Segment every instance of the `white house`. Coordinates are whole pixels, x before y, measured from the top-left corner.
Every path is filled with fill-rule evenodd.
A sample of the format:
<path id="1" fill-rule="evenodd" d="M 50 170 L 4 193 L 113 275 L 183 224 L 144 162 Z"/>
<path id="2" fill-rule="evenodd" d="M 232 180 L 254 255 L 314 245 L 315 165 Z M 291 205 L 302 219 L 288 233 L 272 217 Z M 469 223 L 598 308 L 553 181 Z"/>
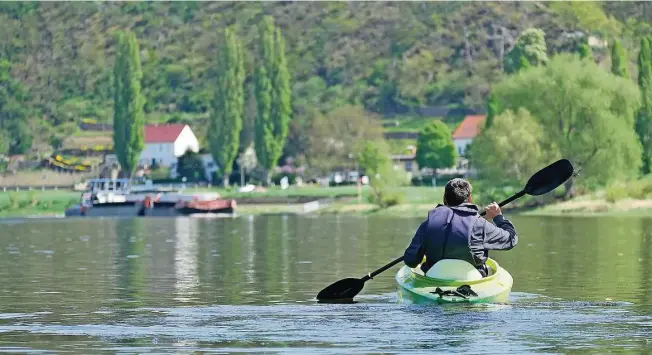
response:
<path id="1" fill-rule="evenodd" d="M 188 149 L 194 152 L 199 152 L 199 144 L 198 140 L 188 125 L 182 124 L 166 124 L 162 125 L 145 125 L 145 145 L 144 149 L 141 153 L 140 160 L 140 164 L 146 164 L 151 166 L 154 160 L 161 166 L 169 167 L 177 163 L 178 157 L 182 156 Z"/>
<path id="2" fill-rule="evenodd" d="M 480 128 L 486 117 L 485 115 L 470 115 L 465 117 L 465 118 L 457 128 L 452 136 L 457 152 L 460 157 L 464 157 L 466 152 L 467 147 L 472 141 L 476 137 L 480 130 Z"/>

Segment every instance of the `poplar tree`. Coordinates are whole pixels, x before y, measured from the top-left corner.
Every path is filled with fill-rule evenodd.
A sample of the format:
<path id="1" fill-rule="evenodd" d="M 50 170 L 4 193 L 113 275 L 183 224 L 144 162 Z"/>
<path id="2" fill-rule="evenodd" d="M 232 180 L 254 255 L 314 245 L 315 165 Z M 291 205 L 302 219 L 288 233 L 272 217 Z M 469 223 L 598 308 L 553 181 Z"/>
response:
<path id="1" fill-rule="evenodd" d="M 131 176 L 137 166 L 140 154 L 144 147 L 144 113 L 143 108 L 145 101 L 141 91 L 142 74 L 139 53 L 139 47 L 134 33 L 128 32 L 118 32 L 116 36 L 116 56 L 114 70 L 114 149 L 123 171 L 126 175 Z"/>
<path id="2" fill-rule="evenodd" d="M 244 86 L 245 74 L 242 44 L 232 28 L 227 28 L 224 33 L 224 41 L 217 62 L 217 71 L 219 75 L 212 108 L 213 108 L 208 133 L 208 139 L 211 154 L 222 170 L 223 176 L 223 184 L 226 188 L 229 183 L 229 177 L 232 171 L 233 162 L 237 155 L 240 142 L 240 135 L 243 125 L 244 103 Z"/>
<path id="3" fill-rule="evenodd" d="M 611 52 L 611 72 L 615 75 L 626 78 L 629 78 L 630 76 L 628 68 L 628 62 L 627 55 L 620 41 L 616 40 L 612 43 Z"/>
<path id="4" fill-rule="evenodd" d="M 255 148 L 258 161 L 265 171 L 265 183 L 270 184 L 270 173 L 280 157 L 287 138 L 288 128 L 291 111 L 291 94 L 290 81 L 285 54 L 285 42 L 280 31 L 276 29 L 272 18 L 266 15 L 259 26 L 259 41 L 260 63 L 257 67 L 255 77 L 255 93 L 257 104 L 257 117 L 255 125 Z"/>
<path id="5" fill-rule="evenodd" d="M 641 38 L 640 50 L 638 58 L 638 82 L 641 95 L 641 105 L 636 119 L 635 128 L 643 148 L 643 160 L 642 171 L 645 175 L 651 172 L 650 166 L 652 155 L 652 90 L 651 82 L 652 74 L 652 48 L 650 38 Z"/>

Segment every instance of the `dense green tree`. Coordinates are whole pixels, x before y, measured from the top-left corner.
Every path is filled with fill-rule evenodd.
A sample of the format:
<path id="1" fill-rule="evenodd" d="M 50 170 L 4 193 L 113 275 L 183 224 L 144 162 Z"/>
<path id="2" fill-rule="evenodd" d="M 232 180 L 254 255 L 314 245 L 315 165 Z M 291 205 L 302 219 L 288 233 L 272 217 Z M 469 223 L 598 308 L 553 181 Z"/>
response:
<path id="1" fill-rule="evenodd" d="M 493 123 L 495 117 L 502 111 L 497 97 L 496 97 L 495 93 L 492 92 L 489 97 L 487 104 L 487 115 L 485 123 L 485 127 L 490 127 Z"/>
<path id="2" fill-rule="evenodd" d="M 137 166 L 140 154 L 144 147 L 144 98 L 141 93 L 141 83 L 142 75 L 140 63 L 139 47 L 134 33 L 128 31 L 116 33 L 116 58 L 114 66 L 114 148 L 124 175 L 131 176 Z"/>
<path id="3" fill-rule="evenodd" d="M 10 143 L 10 139 L 6 131 L 4 130 L 0 130 L 0 157 L 1 159 L 3 155 L 6 155 L 9 151 Z"/>
<path id="4" fill-rule="evenodd" d="M 582 59 L 592 58 L 593 55 L 590 47 L 587 41 L 584 41 L 578 45 L 578 47 L 577 51 L 579 55 Z"/>
<path id="5" fill-rule="evenodd" d="M 531 66 L 537 66 L 546 64 L 548 60 L 547 50 L 544 31 L 536 28 L 529 28 L 522 32 L 515 45 L 507 55 L 505 58 L 504 68 L 507 73 L 513 73 Z"/>
<path id="6" fill-rule="evenodd" d="M 641 106 L 636 117 L 635 128 L 643 148 L 643 159 L 642 172 L 645 174 L 650 173 L 652 162 L 652 43 L 650 37 L 645 37 L 641 39 L 641 44 L 638 59 L 638 81 L 641 97 Z"/>
<path id="7" fill-rule="evenodd" d="M 272 83 L 274 52 L 273 50 L 274 42 L 274 24 L 271 18 L 266 16 L 259 26 L 259 50 L 261 63 L 257 65 L 255 76 L 255 94 L 257 106 L 257 115 L 255 123 L 255 147 L 258 161 L 261 167 L 266 170 L 265 179 L 269 184 L 269 172 L 277 162 L 273 160 L 273 154 L 275 143 L 272 119 L 272 108 L 273 92 Z"/>
<path id="8" fill-rule="evenodd" d="M 450 130 L 446 124 L 439 120 L 433 120 L 419 132 L 417 140 L 417 146 L 416 159 L 419 167 L 436 169 L 439 168 L 448 168 L 454 166 L 458 157 Z"/>
<path id="9" fill-rule="evenodd" d="M 191 182 L 204 181 L 206 177 L 203 162 L 199 154 L 191 150 L 187 150 L 183 155 L 179 157 L 177 167 L 177 175 L 182 178 L 186 177 L 186 181 Z"/>
<path id="10" fill-rule="evenodd" d="M 635 84 L 601 69 L 592 61 L 584 61 L 571 54 L 561 54 L 554 57 L 547 66 L 533 68 L 517 76 L 509 76 L 493 88 L 505 108 L 517 112 L 519 108 L 526 108 L 541 126 L 544 134 L 541 147 L 544 152 L 559 152 L 560 156 L 570 159 L 575 165 L 582 168 L 582 175 L 586 182 L 605 183 L 620 178 L 630 178 L 636 175 L 641 164 L 641 146 L 637 139 L 634 129 L 634 118 L 640 104 L 640 98 Z"/>
<path id="11" fill-rule="evenodd" d="M 287 138 L 289 121 L 291 112 L 291 103 L 290 99 L 291 93 L 289 74 L 285 57 L 285 42 L 279 29 L 275 28 L 273 17 L 265 16 L 259 26 L 259 39 L 260 63 L 257 67 L 255 78 L 257 110 L 257 116 L 255 126 L 255 147 L 259 164 L 265 171 L 265 181 L 269 184 L 271 171 L 275 166 L 282 153 Z"/>
<path id="12" fill-rule="evenodd" d="M 321 172 L 326 173 L 338 168 L 353 168 L 354 159 L 360 151 L 360 145 L 367 141 L 379 141 L 383 139 L 381 121 L 377 115 L 366 111 L 360 106 L 347 105 L 332 111 L 327 116 L 317 115 L 311 125 L 309 147 L 307 151 L 310 165 Z"/>
<path id="13" fill-rule="evenodd" d="M 11 74 L 11 65 L 7 60 L 0 59 L 0 133 L 5 142 L 0 144 L 0 154 L 6 153 L 13 154 L 23 154 L 32 146 L 33 136 L 27 125 L 27 112 L 24 106 L 25 100 L 25 93 L 23 88 L 19 81 L 15 80 Z"/>
<path id="14" fill-rule="evenodd" d="M 626 52 L 619 40 L 614 40 L 611 47 L 611 72 L 615 75 L 625 78 L 630 78 L 630 75 L 628 65 L 628 57 Z"/>
<path id="15" fill-rule="evenodd" d="M 371 188 L 371 201 L 383 208 L 400 203 L 404 196 L 397 192 L 395 188 L 406 183 L 407 179 L 405 172 L 399 169 L 395 169 L 390 158 L 390 152 L 387 143 L 382 139 L 374 141 L 367 141 L 362 144 L 357 157 L 361 168 L 369 179 L 369 184 Z"/>
<path id="16" fill-rule="evenodd" d="M 512 182 L 516 185 L 522 185 L 533 173 L 546 164 L 558 154 L 554 151 L 544 151 L 544 134 L 541 126 L 525 108 L 519 108 L 516 112 L 508 110 L 496 116 L 493 123 L 490 127 L 485 127 L 468 148 L 468 154 L 470 158 L 470 162 L 478 171 L 480 177 L 484 180 L 502 185 Z"/>
<path id="17" fill-rule="evenodd" d="M 243 124 L 244 104 L 244 85 L 245 75 L 242 45 L 231 28 L 227 28 L 224 33 L 224 42 L 220 50 L 217 65 L 218 76 L 207 139 L 213 157 L 222 171 L 223 177 L 223 186 L 228 186 L 233 163 L 237 155 L 240 142 L 240 136 Z"/>

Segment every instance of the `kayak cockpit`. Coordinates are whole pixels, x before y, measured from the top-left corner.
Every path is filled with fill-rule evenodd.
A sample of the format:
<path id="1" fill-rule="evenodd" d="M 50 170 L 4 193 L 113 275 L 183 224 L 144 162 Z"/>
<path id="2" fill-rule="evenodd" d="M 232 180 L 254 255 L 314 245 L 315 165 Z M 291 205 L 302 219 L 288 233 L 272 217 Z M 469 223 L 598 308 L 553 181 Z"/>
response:
<path id="1" fill-rule="evenodd" d="M 488 273 L 488 277 L 482 277 L 475 267 L 466 261 L 460 260 L 447 259 L 441 260 L 431 267 L 426 274 L 421 270 L 420 265 L 410 270 L 414 277 L 427 283 L 431 281 L 435 283 L 440 283 L 469 284 L 485 282 L 492 280 L 498 274 L 500 267 L 495 260 L 488 258 L 486 262 Z"/>

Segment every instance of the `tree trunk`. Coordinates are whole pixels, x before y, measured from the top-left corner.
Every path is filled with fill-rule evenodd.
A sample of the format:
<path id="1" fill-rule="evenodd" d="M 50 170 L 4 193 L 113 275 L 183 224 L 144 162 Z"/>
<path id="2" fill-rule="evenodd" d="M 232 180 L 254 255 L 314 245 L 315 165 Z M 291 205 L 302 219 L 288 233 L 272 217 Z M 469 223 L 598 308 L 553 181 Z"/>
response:
<path id="1" fill-rule="evenodd" d="M 269 171 L 265 170 L 263 174 L 263 179 L 265 186 L 269 187 L 270 185 L 271 187 L 271 175 Z"/>
<path id="2" fill-rule="evenodd" d="M 573 193 L 575 192 L 573 186 L 573 177 L 570 177 L 564 184 L 564 185 L 566 189 L 564 197 L 565 200 L 567 200 L 573 197 L 574 197 L 575 194 Z"/>
<path id="3" fill-rule="evenodd" d="M 223 179 L 223 187 L 226 188 L 229 186 L 229 174 L 224 174 Z"/>

